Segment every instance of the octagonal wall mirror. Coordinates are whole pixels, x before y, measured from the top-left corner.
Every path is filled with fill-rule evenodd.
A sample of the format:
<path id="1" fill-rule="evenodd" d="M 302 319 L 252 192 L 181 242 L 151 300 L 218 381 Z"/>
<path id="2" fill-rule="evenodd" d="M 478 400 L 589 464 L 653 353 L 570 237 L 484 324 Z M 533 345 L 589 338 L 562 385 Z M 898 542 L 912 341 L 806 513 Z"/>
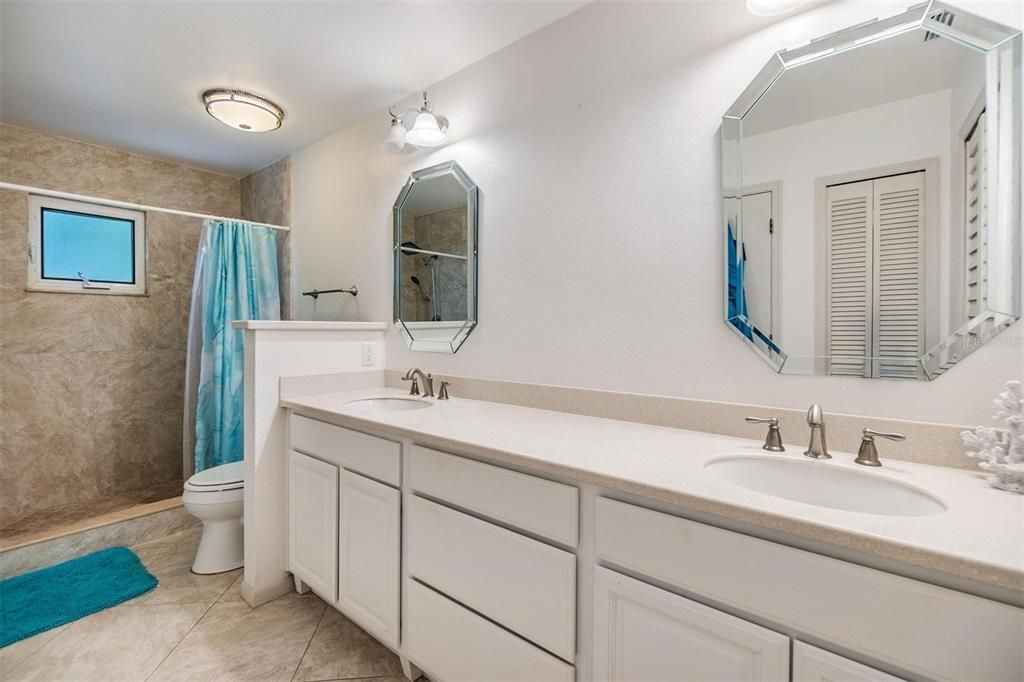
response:
<path id="1" fill-rule="evenodd" d="M 394 237 L 394 319 L 410 350 L 446 353 L 456 353 L 477 325 L 477 277 L 479 192 L 476 185 L 455 161 L 451 161 L 413 172 L 400 192 L 393 209 Z"/>
<path id="2" fill-rule="evenodd" d="M 1021 311 L 1021 137 L 1021 32 L 935 2 L 912 7 L 899 15 L 854 26 L 775 55 L 724 116 L 722 130 L 726 324 L 751 348 L 780 373 L 930 380 L 951 369 L 1018 319 Z"/>

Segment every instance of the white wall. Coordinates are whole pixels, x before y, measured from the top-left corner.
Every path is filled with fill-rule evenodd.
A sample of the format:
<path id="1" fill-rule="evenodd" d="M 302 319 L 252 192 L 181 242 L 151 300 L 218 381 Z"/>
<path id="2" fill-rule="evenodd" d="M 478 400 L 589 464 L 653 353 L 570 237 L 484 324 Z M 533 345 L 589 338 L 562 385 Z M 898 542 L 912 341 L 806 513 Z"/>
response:
<path id="1" fill-rule="evenodd" d="M 950 90 L 943 90 L 746 137 L 743 141 L 743 184 L 755 185 L 772 181 L 781 181 L 782 209 L 777 234 L 781 235 L 782 255 L 781 269 L 780 336 L 783 350 L 790 356 L 824 355 L 825 348 L 816 348 L 817 312 L 825 276 L 818 250 L 823 248 L 823 235 L 818 233 L 816 180 L 835 175 L 884 167 L 906 162 L 938 158 L 940 196 L 949 197 L 950 135 Z M 941 287 L 939 268 L 926 268 L 926 300 L 928 319 L 927 350 L 938 342 L 938 316 L 949 289 Z M 926 264 L 948 265 L 948 257 L 942 258 L 938 247 L 948 229 L 948 202 L 942 202 L 934 233 L 926 234 Z"/>
<path id="2" fill-rule="evenodd" d="M 288 451 L 287 416 L 280 404 L 280 378 L 312 375 L 379 371 L 387 364 L 383 353 L 385 331 L 380 329 L 332 329 L 310 330 L 286 322 L 277 324 L 263 323 L 263 329 L 245 329 L 245 445 L 244 536 L 245 562 L 242 595 L 254 607 L 291 590 L 291 579 L 287 572 L 287 467 Z M 362 363 L 362 348 L 365 343 L 373 343 L 377 350 L 374 364 L 367 366 Z"/>
<path id="3" fill-rule="evenodd" d="M 719 128 L 722 113 L 775 51 L 907 5 L 849 1 L 831 4 L 766 27 L 744 11 L 741 3 L 594 3 L 429 88 L 436 109 L 452 118 L 452 144 L 437 150 L 393 157 L 379 149 L 389 122 L 384 111 L 306 148 L 293 157 L 293 247 L 296 290 L 358 283 L 361 295 L 355 300 L 320 301 L 319 318 L 389 320 L 392 306 L 391 206 L 409 171 L 455 158 L 482 188 L 480 326 L 455 357 L 410 353 L 394 330 L 388 336 L 389 367 L 421 365 L 432 371 L 520 381 L 794 407 L 820 401 L 827 411 L 955 423 L 988 422 L 992 399 L 1006 379 L 1020 375 L 1024 354 L 1020 324 L 934 383 L 776 375 L 722 323 L 723 240 L 720 227 Z M 1017 3 L 970 3 L 972 11 L 1018 26 L 1024 24 Z M 295 300 L 296 318 L 311 317 L 310 300 Z"/>

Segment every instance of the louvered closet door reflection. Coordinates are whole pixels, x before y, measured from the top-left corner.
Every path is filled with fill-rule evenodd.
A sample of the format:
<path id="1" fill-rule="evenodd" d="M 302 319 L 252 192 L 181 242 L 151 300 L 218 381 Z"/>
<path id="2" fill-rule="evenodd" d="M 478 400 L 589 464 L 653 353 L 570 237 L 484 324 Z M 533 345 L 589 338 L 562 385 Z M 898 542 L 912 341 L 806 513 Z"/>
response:
<path id="1" fill-rule="evenodd" d="M 874 356 L 880 359 L 875 362 L 873 377 L 916 378 L 920 373 L 918 358 L 924 353 L 923 324 L 923 214 L 924 172 L 919 172 L 874 180 L 874 267 L 873 305 L 875 316 L 873 335 Z"/>
<path id="2" fill-rule="evenodd" d="M 983 112 L 965 142 L 965 213 L 966 235 L 965 253 L 966 259 L 966 322 L 970 321 L 982 312 L 982 305 L 986 280 L 986 270 L 985 245 L 983 241 L 984 232 L 983 228 L 987 221 L 986 189 L 987 175 L 987 157 L 985 143 L 986 114 Z"/>
<path id="3" fill-rule="evenodd" d="M 872 180 L 829 187 L 827 191 L 827 242 L 826 246 L 827 290 L 826 294 L 827 310 L 826 354 L 830 357 L 829 373 L 834 375 L 869 376 L 872 368 L 865 358 L 871 356 L 872 326 L 870 304 L 872 297 L 872 253 L 873 185 Z"/>

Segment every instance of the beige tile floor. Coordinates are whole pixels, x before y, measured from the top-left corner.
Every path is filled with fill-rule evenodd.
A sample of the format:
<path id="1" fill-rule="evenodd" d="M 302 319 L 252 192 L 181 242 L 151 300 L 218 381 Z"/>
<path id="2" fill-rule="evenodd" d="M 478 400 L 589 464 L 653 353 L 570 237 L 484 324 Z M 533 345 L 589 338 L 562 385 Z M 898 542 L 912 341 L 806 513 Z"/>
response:
<path id="1" fill-rule="evenodd" d="M 397 657 L 312 593 L 302 596 L 291 593 L 253 610 L 240 597 L 241 571 L 213 576 L 197 576 L 189 570 L 199 535 L 195 530 L 133 547 L 136 553 L 161 584 L 155 590 L 118 606 L 0 649 L 0 678 L 4 680 L 64 680 L 85 681 L 179 680 L 200 681 L 259 680 L 304 681 L 362 680 L 378 682 L 402 682 L 401 667 Z"/>

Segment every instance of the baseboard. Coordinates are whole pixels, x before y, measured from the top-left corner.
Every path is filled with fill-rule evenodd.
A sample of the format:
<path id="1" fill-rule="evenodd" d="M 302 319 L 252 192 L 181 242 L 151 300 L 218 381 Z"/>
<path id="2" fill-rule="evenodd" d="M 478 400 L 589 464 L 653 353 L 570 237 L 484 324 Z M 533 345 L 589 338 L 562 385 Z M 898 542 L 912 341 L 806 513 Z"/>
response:
<path id="1" fill-rule="evenodd" d="M 283 573 L 280 578 L 273 583 L 256 588 L 250 585 L 247 581 L 243 581 L 240 591 L 242 597 L 251 607 L 255 608 L 270 601 L 290 592 L 294 589 L 294 582 L 290 573 Z"/>

